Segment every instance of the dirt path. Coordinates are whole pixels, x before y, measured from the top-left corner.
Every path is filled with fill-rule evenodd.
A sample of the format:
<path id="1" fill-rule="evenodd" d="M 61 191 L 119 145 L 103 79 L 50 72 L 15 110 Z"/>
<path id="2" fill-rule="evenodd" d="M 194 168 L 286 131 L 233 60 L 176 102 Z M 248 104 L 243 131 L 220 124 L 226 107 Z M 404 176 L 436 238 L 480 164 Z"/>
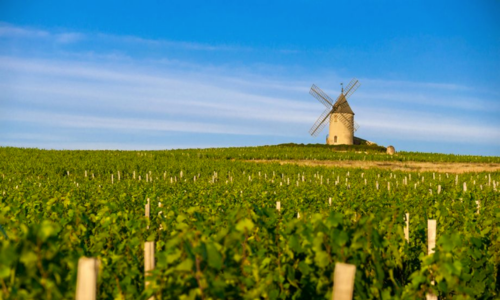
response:
<path id="1" fill-rule="evenodd" d="M 405 171 L 424 172 L 429 171 L 433 172 L 448 173 L 484 172 L 489 172 L 500 171 L 500 163 L 453 163 L 437 162 L 433 163 L 429 162 L 401 162 L 379 161 L 338 161 L 304 160 L 247 160 L 247 162 L 262 163 L 294 164 L 302 166 L 316 166 L 333 167 L 356 168 L 368 169 L 369 168 L 378 168 Z"/>

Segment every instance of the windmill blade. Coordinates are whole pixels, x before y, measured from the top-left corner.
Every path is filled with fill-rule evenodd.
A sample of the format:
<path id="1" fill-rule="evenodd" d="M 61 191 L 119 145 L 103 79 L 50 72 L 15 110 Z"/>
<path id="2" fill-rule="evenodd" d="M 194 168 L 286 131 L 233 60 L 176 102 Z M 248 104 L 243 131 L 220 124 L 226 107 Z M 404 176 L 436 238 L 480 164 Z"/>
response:
<path id="1" fill-rule="evenodd" d="M 357 80 L 356 78 L 353 78 L 349 83 L 344 89 L 345 91 L 349 91 L 351 89 L 352 85 L 354 85 Z"/>
<path id="2" fill-rule="evenodd" d="M 331 111 L 331 108 L 328 108 L 324 110 L 324 111 L 317 120 L 311 128 L 309 132 L 312 136 L 317 136 L 321 131 L 326 126 L 327 122 L 325 122 L 329 116 Z"/>
<path id="3" fill-rule="evenodd" d="M 343 115 L 345 114 L 340 113 L 336 115 L 338 116 L 338 118 L 349 130 L 353 130 L 353 128 L 352 123 Z"/>
<path id="4" fill-rule="evenodd" d="M 356 81 L 345 94 L 345 98 L 347 99 L 359 88 L 360 84 L 358 80 L 356 80 Z"/>
<path id="5" fill-rule="evenodd" d="M 331 109 L 332 105 L 333 105 L 333 101 L 327 94 L 323 92 L 320 88 L 313 84 L 311 88 L 309 93 L 324 105 L 328 108 Z"/>
<path id="6" fill-rule="evenodd" d="M 356 132 L 360 127 L 360 125 L 358 123 L 354 122 L 354 132 Z"/>

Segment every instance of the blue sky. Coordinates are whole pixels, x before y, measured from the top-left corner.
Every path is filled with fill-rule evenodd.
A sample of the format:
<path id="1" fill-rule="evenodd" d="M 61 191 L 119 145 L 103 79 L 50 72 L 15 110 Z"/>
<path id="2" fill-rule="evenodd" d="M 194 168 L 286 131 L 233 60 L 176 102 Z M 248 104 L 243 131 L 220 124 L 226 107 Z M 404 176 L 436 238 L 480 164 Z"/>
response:
<path id="1" fill-rule="evenodd" d="M 500 155 L 500 17 L 500 1 L 494 1 L 226 1 L 143 1 L 139 2 L 111 1 L 0 1 L 0 145 L 57 149 L 162 149 L 237 146 L 288 143 L 325 143 L 326 129 L 315 139 L 307 133 L 324 107 L 307 93 L 313 82 L 333 97 L 337 97 L 341 83 L 357 77 L 362 85 L 349 100 L 357 121 L 361 127 L 355 135 L 385 145 L 394 145 L 397 150 L 489 155 Z"/>

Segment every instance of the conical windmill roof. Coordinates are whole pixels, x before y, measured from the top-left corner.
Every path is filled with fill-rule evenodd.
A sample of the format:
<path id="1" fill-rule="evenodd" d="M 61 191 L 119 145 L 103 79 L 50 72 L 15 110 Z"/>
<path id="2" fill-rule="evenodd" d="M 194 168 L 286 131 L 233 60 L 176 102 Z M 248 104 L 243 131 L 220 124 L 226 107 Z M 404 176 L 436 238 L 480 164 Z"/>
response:
<path id="1" fill-rule="evenodd" d="M 339 106 L 339 109 L 335 111 L 335 113 L 339 113 L 350 114 L 354 115 L 354 113 L 351 108 L 346 99 L 344 95 L 342 94 L 338 99 L 335 104 Z"/>

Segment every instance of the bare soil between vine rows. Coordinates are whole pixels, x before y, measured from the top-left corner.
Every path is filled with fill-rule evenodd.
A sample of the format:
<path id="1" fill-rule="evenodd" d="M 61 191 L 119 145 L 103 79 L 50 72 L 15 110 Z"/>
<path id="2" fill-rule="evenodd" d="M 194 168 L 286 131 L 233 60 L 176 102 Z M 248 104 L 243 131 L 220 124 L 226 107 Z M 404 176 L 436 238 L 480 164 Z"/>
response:
<path id="1" fill-rule="evenodd" d="M 352 168 L 360 168 L 364 169 L 375 168 L 415 172 L 428 172 L 451 173 L 485 172 L 500 171 L 500 163 L 465 163 L 431 162 L 401 162 L 379 161 L 338 161 L 316 160 L 245 160 L 246 162 L 261 163 L 278 163 L 282 165 L 287 164 L 293 164 L 303 166 L 312 166 Z"/>

